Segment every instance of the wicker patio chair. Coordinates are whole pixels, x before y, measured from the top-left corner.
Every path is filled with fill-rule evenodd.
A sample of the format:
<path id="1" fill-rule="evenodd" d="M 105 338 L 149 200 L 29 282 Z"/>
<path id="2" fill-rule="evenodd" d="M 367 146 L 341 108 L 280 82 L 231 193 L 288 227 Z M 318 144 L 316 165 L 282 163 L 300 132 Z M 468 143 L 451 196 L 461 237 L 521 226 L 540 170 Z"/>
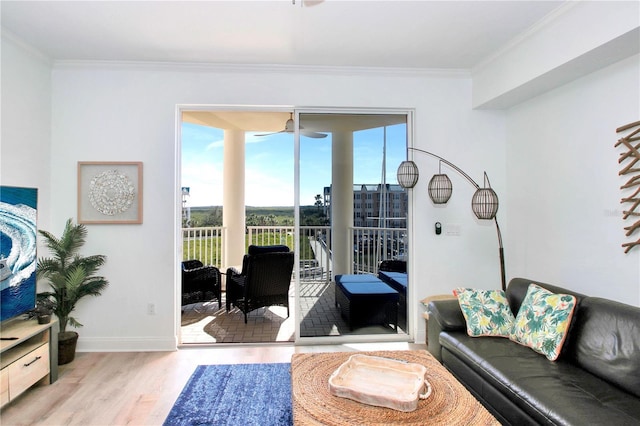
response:
<path id="1" fill-rule="evenodd" d="M 379 263 L 378 271 L 396 272 L 400 272 L 407 273 L 407 265 L 406 261 L 398 260 L 384 260 Z"/>
<path id="2" fill-rule="evenodd" d="M 289 251 L 288 246 L 255 246 L 251 245 L 248 254 L 244 256 L 242 271 L 240 272 L 233 268 L 227 269 L 226 310 L 230 310 L 232 305 L 240 309 L 244 314 L 245 325 L 247 322 L 247 314 L 255 309 L 277 305 L 287 307 L 287 318 L 289 314 L 289 291 L 294 262 L 294 253 Z"/>
<path id="3" fill-rule="evenodd" d="M 221 274 L 218 268 L 213 266 L 205 266 L 200 260 L 188 260 L 182 262 L 182 306 L 199 302 L 204 302 L 217 299 L 219 310 L 221 307 Z"/>

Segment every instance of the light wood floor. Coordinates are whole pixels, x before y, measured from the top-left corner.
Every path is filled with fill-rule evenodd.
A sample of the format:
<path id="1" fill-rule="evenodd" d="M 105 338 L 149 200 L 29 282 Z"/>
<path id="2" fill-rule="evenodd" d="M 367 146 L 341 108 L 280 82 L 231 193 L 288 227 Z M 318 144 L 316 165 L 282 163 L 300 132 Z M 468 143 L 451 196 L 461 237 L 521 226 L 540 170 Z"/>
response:
<path id="1" fill-rule="evenodd" d="M 1 426 L 18 425 L 81 425 L 85 426 L 116 425 L 161 425 L 196 366 L 202 364 L 264 363 L 289 362 L 293 353 L 312 352 L 425 349 L 425 345 L 402 343 L 363 343 L 357 344 L 327 346 L 296 346 L 288 344 L 278 344 L 259 346 L 221 346 L 183 349 L 173 352 L 109 353 L 78 353 L 72 363 L 60 367 L 59 380 L 51 385 L 41 385 L 31 389 L 0 411 L 0 422 Z"/>

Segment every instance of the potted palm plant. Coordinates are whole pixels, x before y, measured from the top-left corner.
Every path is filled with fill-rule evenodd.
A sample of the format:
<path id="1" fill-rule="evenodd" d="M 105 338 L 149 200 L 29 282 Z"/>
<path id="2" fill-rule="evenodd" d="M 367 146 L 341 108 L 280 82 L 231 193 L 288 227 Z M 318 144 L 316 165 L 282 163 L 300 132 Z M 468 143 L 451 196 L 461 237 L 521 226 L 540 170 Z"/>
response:
<path id="1" fill-rule="evenodd" d="M 60 323 L 58 364 L 62 365 L 74 360 L 78 334 L 74 331 L 67 331 L 67 326 L 79 327 L 83 326 L 71 314 L 79 300 L 86 296 L 99 296 L 109 283 L 104 277 L 95 275 L 99 269 L 106 261 L 106 256 L 102 255 L 80 256 L 79 251 L 85 242 L 87 233 L 86 227 L 81 224 L 74 224 L 72 219 L 68 219 L 60 239 L 45 230 L 38 230 L 39 234 L 44 237 L 47 246 L 52 256 L 38 259 L 36 277 L 47 280 L 51 291 L 41 293 L 43 297 L 50 299 L 53 303 L 53 312 L 57 317 Z"/>

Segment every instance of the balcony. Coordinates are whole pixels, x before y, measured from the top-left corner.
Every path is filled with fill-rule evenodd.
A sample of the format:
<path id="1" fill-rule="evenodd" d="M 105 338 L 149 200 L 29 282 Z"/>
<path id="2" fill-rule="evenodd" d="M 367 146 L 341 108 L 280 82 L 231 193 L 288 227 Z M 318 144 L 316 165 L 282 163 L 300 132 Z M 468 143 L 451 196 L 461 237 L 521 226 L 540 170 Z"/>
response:
<path id="1" fill-rule="evenodd" d="M 246 343 L 284 341 L 293 341 L 295 336 L 295 318 L 301 318 L 300 337 L 335 336 L 354 333 L 396 333 L 389 327 L 369 327 L 351 332 L 334 304 L 335 291 L 332 279 L 332 239 L 331 228 L 327 226 L 300 226 L 300 237 L 296 240 L 294 226 L 253 226 L 247 228 L 245 243 L 247 247 L 252 244 L 259 245 L 283 244 L 293 249 L 299 246 L 299 265 L 294 270 L 290 295 L 291 316 L 286 319 L 286 308 L 280 307 L 263 308 L 249 314 L 249 324 L 244 324 L 242 315 L 234 308 L 228 315 L 223 304 L 220 310 L 217 303 L 201 303 L 184 307 L 182 322 L 182 343 Z M 388 259 L 404 259 L 406 251 L 406 228 L 381 228 L 359 227 L 350 229 L 351 253 L 351 273 L 364 274 L 377 274 L 377 266 L 380 261 Z M 183 228 L 183 260 L 198 259 L 208 265 L 214 265 L 224 272 L 228 266 L 224 253 L 225 231 L 223 227 Z M 299 289 L 295 285 L 295 274 L 299 274 Z M 295 304 L 295 294 L 299 290 L 299 305 Z M 399 334 L 406 331 L 399 329 Z"/>

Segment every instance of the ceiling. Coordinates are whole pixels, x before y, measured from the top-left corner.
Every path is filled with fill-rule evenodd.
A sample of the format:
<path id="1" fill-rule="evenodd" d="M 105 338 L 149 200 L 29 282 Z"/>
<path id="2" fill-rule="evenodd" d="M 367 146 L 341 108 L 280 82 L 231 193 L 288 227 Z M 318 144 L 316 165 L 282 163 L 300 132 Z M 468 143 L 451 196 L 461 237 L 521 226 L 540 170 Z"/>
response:
<path id="1" fill-rule="evenodd" d="M 381 67 L 468 70 L 480 63 L 562 5 L 565 1 L 344 1 L 337 0 L 215 1 L 2 1 L 0 5 L 2 33 L 22 40 L 53 60 L 186 62 L 191 63 L 354 67 Z"/>
<path id="2" fill-rule="evenodd" d="M 182 116 L 183 122 L 213 127 L 221 129 L 235 129 L 247 131 L 278 132 L 283 130 L 288 119 L 294 117 L 291 112 L 252 111 L 196 110 L 194 111 L 183 111 Z M 305 113 L 300 116 L 302 129 L 313 132 L 355 131 L 399 124 L 407 122 L 405 114 L 365 114 L 313 113 Z"/>

